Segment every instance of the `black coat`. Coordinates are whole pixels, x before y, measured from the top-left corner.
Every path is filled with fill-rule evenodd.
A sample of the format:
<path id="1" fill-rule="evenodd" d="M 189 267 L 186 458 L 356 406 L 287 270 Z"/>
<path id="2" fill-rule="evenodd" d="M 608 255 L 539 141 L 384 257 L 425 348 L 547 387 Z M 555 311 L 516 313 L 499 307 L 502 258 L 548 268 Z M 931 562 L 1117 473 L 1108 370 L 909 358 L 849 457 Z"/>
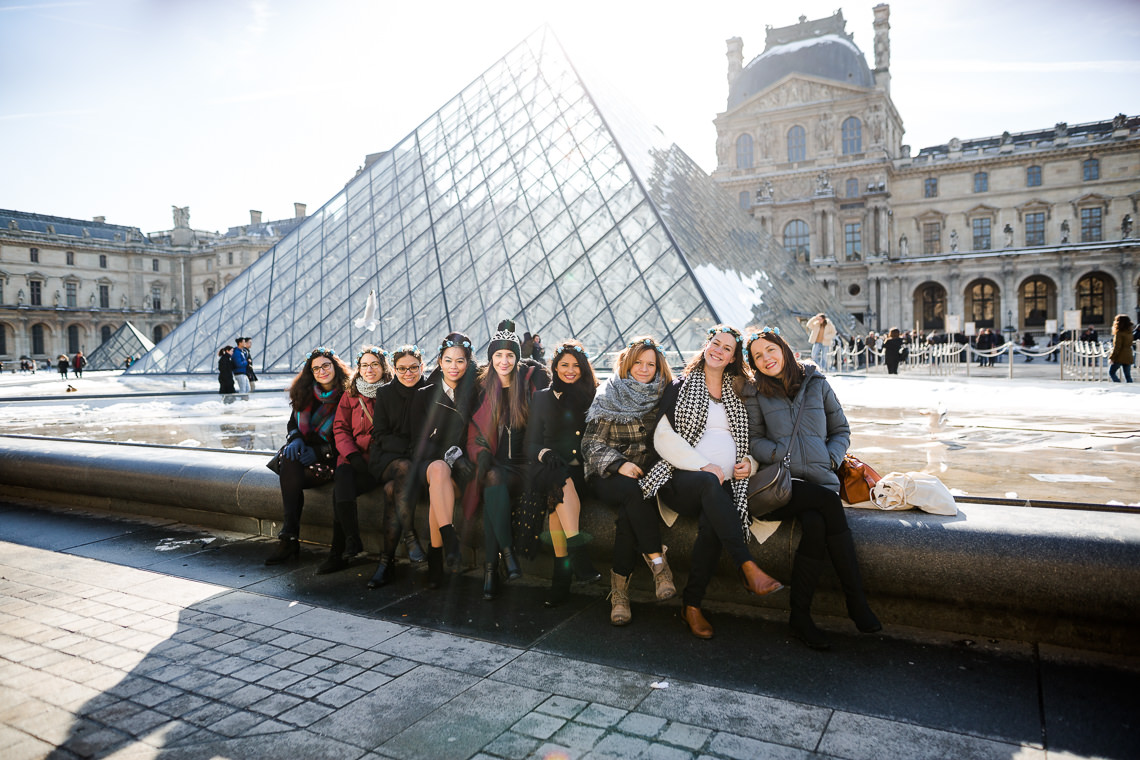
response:
<path id="1" fill-rule="evenodd" d="M 442 459 L 445 452 L 453 446 L 464 448 L 471 409 L 470 400 L 459 406 L 447 396 L 443 389 L 444 382 L 440 371 L 436 370 L 415 394 L 412 401 L 410 424 L 413 438 L 416 442 L 413 451 L 413 461 L 418 462 L 429 462 Z M 455 392 L 461 394 L 464 384 Z"/>
<path id="2" fill-rule="evenodd" d="M 413 398 L 420 389 L 426 386 L 426 381 L 421 377 L 414 387 L 406 387 L 396 379 L 377 390 L 373 411 L 374 416 L 369 461 L 373 475 L 379 478 L 391 462 L 400 459 L 410 459 L 413 453 L 412 412 Z"/>
<path id="3" fill-rule="evenodd" d="M 553 388 L 547 388 L 535 393 L 531 399 L 526 433 L 525 446 L 526 455 L 529 462 L 536 462 L 539 452 L 545 448 L 553 449 L 564 463 L 585 462 L 581 450 L 581 441 L 585 428 L 585 409 L 578 415 L 565 400 L 559 398 Z"/>
<path id="4" fill-rule="evenodd" d="M 219 357 L 218 368 L 218 376 L 220 387 L 220 393 L 225 394 L 235 393 L 234 376 L 233 372 L 234 368 L 232 358 L 227 354 L 223 354 Z"/>

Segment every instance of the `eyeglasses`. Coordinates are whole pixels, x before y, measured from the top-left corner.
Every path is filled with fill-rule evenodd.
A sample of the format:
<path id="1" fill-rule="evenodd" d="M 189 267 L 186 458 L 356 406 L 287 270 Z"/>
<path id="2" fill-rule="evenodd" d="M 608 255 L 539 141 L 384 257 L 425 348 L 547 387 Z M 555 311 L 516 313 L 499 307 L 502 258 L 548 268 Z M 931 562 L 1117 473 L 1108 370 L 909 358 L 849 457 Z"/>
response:
<path id="1" fill-rule="evenodd" d="M 422 365 L 418 364 L 412 366 L 400 367 L 395 367 L 395 372 L 399 374 L 411 374 L 419 370 Z"/>
<path id="2" fill-rule="evenodd" d="M 314 374 L 328 372 L 333 371 L 334 366 L 332 362 L 326 362 L 328 363 L 314 364 L 310 366 Z"/>
<path id="3" fill-rule="evenodd" d="M 365 370 L 379 370 L 383 365 L 379 362 L 363 362 L 359 364 L 360 369 Z"/>

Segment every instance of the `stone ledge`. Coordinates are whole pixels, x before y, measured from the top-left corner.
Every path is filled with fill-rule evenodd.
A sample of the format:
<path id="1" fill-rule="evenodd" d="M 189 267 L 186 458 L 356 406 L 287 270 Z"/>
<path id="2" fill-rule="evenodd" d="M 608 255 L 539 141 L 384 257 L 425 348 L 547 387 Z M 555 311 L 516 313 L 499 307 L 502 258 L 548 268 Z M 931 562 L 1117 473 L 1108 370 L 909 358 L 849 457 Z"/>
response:
<path id="1" fill-rule="evenodd" d="M 955 518 L 908 511 L 847 510 L 869 592 L 885 622 L 985 636 L 1020 639 L 1110 651 L 1137 651 L 1135 632 L 1140 625 L 1140 521 L 1127 514 L 976 504 L 967 504 Z M 274 535 L 279 527 L 281 505 L 277 477 L 265 467 L 266 455 L 0 436 L 0 484 L 7 496 L 173 520 L 222 529 Z M 786 582 L 798 535 L 786 523 L 770 540 L 752 551 L 763 568 Z M 608 568 L 613 535 L 612 512 L 598 502 L 586 501 L 581 528 L 594 536 L 593 553 L 598 568 Z M 331 486 L 306 491 L 303 538 L 326 543 L 331 533 Z M 735 568 L 722 556 L 720 574 L 709 590 L 709 600 L 786 608 L 787 593 L 752 600 L 741 594 Z M 662 528 L 671 563 L 683 581 L 695 533 L 695 521 L 680 520 L 672 529 Z M 366 550 L 378 552 L 379 490 L 360 498 L 360 510 Z M 842 601 L 833 577 L 817 597 L 816 610 L 842 616 Z M 542 556 L 529 567 L 539 574 L 549 574 L 549 558 Z M 416 510 L 420 535 L 427 536 L 426 509 Z M 648 587 L 648 572 L 635 574 L 635 585 Z M 481 537 L 480 526 L 471 525 L 467 534 Z"/>

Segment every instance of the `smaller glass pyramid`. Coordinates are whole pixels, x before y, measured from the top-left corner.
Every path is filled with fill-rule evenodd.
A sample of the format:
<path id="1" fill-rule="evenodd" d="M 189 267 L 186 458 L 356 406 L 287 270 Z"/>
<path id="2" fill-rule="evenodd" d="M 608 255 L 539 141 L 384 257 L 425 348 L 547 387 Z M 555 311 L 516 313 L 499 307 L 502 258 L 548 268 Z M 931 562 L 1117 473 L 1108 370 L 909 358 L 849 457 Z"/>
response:
<path id="1" fill-rule="evenodd" d="M 124 360 L 128 357 L 142 357 L 154 348 L 154 344 L 128 320 L 122 325 L 104 342 L 87 356 L 86 371 L 123 369 L 126 365 Z"/>

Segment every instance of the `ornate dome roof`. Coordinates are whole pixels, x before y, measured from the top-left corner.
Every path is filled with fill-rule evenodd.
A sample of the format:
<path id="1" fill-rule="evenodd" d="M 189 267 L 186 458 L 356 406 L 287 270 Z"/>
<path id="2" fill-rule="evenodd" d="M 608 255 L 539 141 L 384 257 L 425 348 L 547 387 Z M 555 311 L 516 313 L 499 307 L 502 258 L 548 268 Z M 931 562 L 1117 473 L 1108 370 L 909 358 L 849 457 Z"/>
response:
<path id="1" fill-rule="evenodd" d="M 769 29 L 766 50 L 746 66 L 730 87 L 727 108 L 733 109 L 789 74 L 798 73 L 829 79 L 851 85 L 870 88 L 874 86 L 874 79 L 862 52 L 844 31 L 845 24 L 840 13 L 828 19 L 809 22 L 801 18 L 802 23 L 781 29 Z"/>

